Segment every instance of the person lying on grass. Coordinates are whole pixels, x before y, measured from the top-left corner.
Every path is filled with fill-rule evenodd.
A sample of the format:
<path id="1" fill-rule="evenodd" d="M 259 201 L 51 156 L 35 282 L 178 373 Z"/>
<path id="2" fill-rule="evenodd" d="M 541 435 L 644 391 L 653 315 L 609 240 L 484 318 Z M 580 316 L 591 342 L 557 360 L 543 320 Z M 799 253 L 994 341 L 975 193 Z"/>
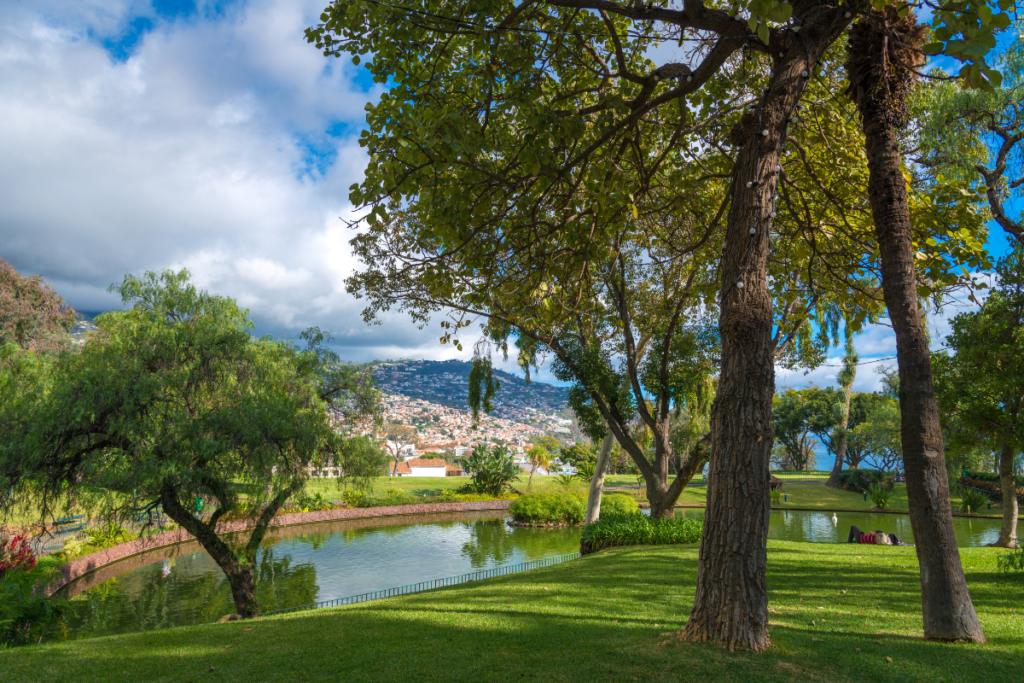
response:
<path id="1" fill-rule="evenodd" d="M 862 532 L 857 526 L 852 525 L 847 543 L 877 544 L 882 545 L 904 546 L 908 545 L 903 542 L 894 534 L 887 534 L 882 531 L 877 531 L 869 533 Z"/>

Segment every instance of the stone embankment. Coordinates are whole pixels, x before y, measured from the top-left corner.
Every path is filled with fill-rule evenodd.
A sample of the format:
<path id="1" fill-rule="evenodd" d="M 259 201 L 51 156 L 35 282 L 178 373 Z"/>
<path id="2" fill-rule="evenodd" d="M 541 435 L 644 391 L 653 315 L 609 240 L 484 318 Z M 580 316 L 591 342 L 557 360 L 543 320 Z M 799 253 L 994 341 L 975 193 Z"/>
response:
<path id="1" fill-rule="evenodd" d="M 500 500 L 495 501 L 434 503 L 363 508 L 351 508 L 283 514 L 275 517 L 271 524 L 271 528 L 317 523 L 402 515 L 414 515 L 436 513 L 505 510 L 512 501 Z M 145 537 L 92 553 L 76 559 L 60 567 L 61 576 L 47 588 L 47 594 L 51 594 L 70 582 L 110 564 L 137 555 L 161 548 L 193 541 L 193 536 L 181 528 Z M 217 527 L 218 534 L 246 532 L 253 525 L 247 520 L 220 522 Z"/>

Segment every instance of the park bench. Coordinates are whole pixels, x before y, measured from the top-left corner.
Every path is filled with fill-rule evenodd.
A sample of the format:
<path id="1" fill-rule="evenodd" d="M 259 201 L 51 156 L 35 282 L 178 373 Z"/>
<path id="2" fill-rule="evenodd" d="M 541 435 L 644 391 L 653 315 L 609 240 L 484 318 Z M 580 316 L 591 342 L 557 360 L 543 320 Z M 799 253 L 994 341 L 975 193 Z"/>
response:
<path id="1" fill-rule="evenodd" d="M 87 525 L 84 515 L 58 518 L 54 523 L 55 532 L 63 533 L 69 533 L 83 530 Z"/>

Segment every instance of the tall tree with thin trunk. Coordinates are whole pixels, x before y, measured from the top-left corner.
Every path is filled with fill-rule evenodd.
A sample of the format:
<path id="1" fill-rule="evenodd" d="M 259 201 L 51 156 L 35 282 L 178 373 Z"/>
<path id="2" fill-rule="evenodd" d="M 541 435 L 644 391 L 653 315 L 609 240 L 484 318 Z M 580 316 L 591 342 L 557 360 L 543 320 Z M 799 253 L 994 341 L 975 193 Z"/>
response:
<path id="1" fill-rule="evenodd" d="M 901 18 L 895 7 L 860 19 L 850 32 L 847 66 L 850 96 L 858 107 L 863 123 L 869 172 L 869 197 L 881 259 L 883 294 L 897 340 L 903 451 L 911 519 L 921 576 L 924 634 L 928 639 L 985 641 L 984 636 L 968 591 L 955 539 L 938 410 L 932 380 L 928 337 L 918 305 L 918 284 L 916 275 L 914 239 L 903 172 L 898 131 L 907 122 L 906 94 L 913 81 L 912 67 L 920 64 L 919 44 L 925 33 L 912 12 Z"/>
<path id="2" fill-rule="evenodd" d="M 590 524 L 598 520 L 600 516 L 600 508 L 604 482 L 614 440 L 610 429 L 603 440 L 597 456 L 594 474 L 590 482 L 585 519 L 585 524 Z"/>
<path id="3" fill-rule="evenodd" d="M 835 488 L 846 457 L 849 439 L 848 434 L 848 428 L 852 396 L 852 388 L 856 375 L 856 369 L 859 358 L 853 347 L 853 338 L 852 331 L 847 327 L 846 336 L 846 352 L 843 359 L 843 366 L 837 377 L 837 381 L 840 387 L 839 399 L 833 408 L 836 420 L 836 425 L 833 430 L 832 442 L 834 446 L 835 461 L 829 478 L 824 485 L 829 488 Z"/>

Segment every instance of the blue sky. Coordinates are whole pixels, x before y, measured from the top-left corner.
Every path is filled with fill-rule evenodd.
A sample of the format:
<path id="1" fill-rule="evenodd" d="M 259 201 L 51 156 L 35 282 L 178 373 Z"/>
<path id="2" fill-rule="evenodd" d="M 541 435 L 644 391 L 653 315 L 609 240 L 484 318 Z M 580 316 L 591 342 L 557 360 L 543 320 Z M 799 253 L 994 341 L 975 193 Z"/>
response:
<path id="1" fill-rule="evenodd" d="M 44 275 L 78 310 L 97 311 L 118 306 L 105 288 L 128 272 L 188 266 L 202 287 L 234 297 L 251 311 L 262 332 L 293 335 L 313 324 L 332 331 L 347 359 L 470 357 L 470 343 L 461 354 L 397 314 L 385 317 L 381 326 L 366 327 L 359 318 L 361 304 L 344 292 L 343 280 L 357 265 L 349 252 L 343 218 L 351 215 L 347 187 L 360 179 L 366 162 L 355 140 L 364 122 L 364 105 L 381 94 L 364 69 L 345 59 L 328 59 L 304 41 L 303 30 L 314 23 L 328 0 L 0 0 L 0 256 L 24 272 Z M 858 337 L 857 346 L 865 360 L 893 355 L 892 332 L 881 325 Z M 833 383 L 839 354 L 828 365 L 808 374 L 779 372 L 779 386 Z M 878 379 L 867 365 L 858 376 L 857 390 L 872 390 Z M 1006 250 L 998 229 L 993 230 L 993 251 Z"/>

